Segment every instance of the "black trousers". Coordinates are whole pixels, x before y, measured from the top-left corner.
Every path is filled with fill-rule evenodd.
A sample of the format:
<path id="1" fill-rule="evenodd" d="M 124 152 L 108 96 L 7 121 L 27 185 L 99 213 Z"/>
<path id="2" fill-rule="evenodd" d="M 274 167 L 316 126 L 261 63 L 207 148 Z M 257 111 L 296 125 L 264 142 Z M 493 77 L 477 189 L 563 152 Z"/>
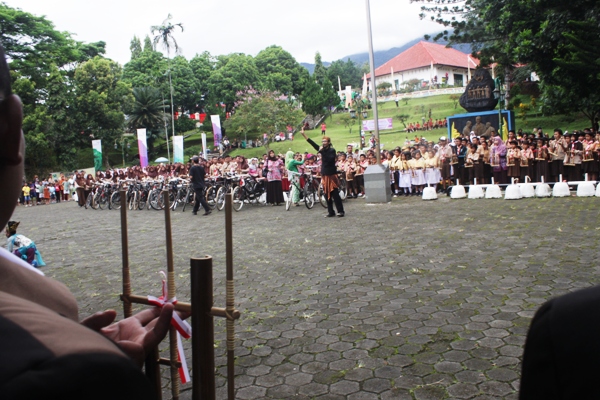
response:
<path id="1" fill-rule="evenodd" d="M 193 212 L 196 213 L 198 210 L 201 204 L 204 209 L 207 213 L 210 209 L 206 201 L 205 196 L 205 188 L 194 188 L 194 191 L 196 196 L 196 200 L 193 208 Z"/>
<path id="2" fill-rule="evenodd" d="M 331 193 L 327 200 L 328 208 L 328 212 L 331 216 L 335 214 L 333 206 L 334 201 L 335 203 L 335 209 L 336 207 L 338 213 L 344 213 L 344 210 L 342 200 L 339 194 L 339 191 L 336 187 Z"/>

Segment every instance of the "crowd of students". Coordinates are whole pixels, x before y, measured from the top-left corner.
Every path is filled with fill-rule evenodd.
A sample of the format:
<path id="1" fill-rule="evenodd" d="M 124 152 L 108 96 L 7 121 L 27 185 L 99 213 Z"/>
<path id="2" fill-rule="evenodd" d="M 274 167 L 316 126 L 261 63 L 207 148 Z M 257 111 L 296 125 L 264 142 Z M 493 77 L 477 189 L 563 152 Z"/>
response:
<path id="1" fill-rule="evenodd" d="M 422 141 L 414 145 L 396 149 L 392 152 L 383 152 L 391 172 L 390 182 L 395 195 L 421 194 L 425 185 L 431 185 L 441 191 L 456 183 L 467 184 L 507 184 L 513 180 L 517 182 L 524 182 L 528 180 L 535 182 L 581 181 L 587 179 L 593 181 L 597 180 L 600 167 L 599 157 L 600 147 L 600 136 L 591 129 L 563 134 L 562 129 L 555 129 L 551 138 L 546 135 L 540 129 L 529 135 L 510 131 L 506 142 L 494 134 L 490 137 L 464 136 L 455 137 L 451 144 L 446 137 L 441 137 L 438 143 Z"/>
<path id="2" fill-rule="evenodd" d="M 512 180 L 542 182 L 573 181 L 596 180 L 600 169 L 600 136 L 591 129 L 564 134 L 560 129 L 555 129 L 551 138 L 538 129 L 531 134 L 508 132 L 508 139 L 504 141 L 493 133 L 490 138 L 460 135 L 451 141 L 442 136 L 437 143 L 423 139 L 392 150 L 383 150 L 381 156 L 382 163 L 390 169 L 390 185 L 394 196 L 421 195 L 425 186 L 431 186 L 442 192 L 453 184 L 486 184 L 490 183 L 507 184 Z M 97 181 L 141 180 L 157 180 L 188 176 L 192 163 L 176 163 L 144 167 L 136 166 L 97 172 L 95 176 L 76 171 L 69 178 L 61 174 L 59 179 L 48 178 L 41 180 L 36 175 L 32 181 L 23 183 L 21 203 L 26 206 L 55 203 L 75 198 L 82 207 L 86 197 Z M 230 174 L 247 174 L 267 181 L 267 202 L 276 205 L 283 203 L 283 191 L 288 189 L 288 183 L 282 184 L 288 177 L 288 165 L 290 159 L 300 162 L 295 166 L 300 176 L 307 172 L 314 173 L 317 178 L 321 162 L 320 154 L 296 153 L 287 158 L 271 151 L 260 158 L 247 159 L 242 156 L 232 157 L 227 155 L 201 161 L 208 179 L 215 179 Z M 363 151 L 349 144 L 344 151 L 338 151 L 337 170 L 346 178 L 347 198 L 358 198 L 364 196 L 364 172 L 369 165 L 377 163 L 373 148 Z"/>

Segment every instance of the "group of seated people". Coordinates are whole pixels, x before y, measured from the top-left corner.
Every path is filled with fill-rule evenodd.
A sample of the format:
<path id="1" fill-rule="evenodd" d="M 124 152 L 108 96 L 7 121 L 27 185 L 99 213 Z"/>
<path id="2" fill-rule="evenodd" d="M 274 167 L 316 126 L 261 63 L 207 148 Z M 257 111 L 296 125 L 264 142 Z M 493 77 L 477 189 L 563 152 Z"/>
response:
<path id="1" fill-rule="evenodd" d="M 445 127 L 447 126 L 447 122 L 446 118 L 442 119 L 436 119 L 428 118 L 430 119 L 421 123 L 418 122 L 410 123 L 406 126 L 406 132 L 410 133 L 418 131 L 423 131 L 436 129 Z"/>

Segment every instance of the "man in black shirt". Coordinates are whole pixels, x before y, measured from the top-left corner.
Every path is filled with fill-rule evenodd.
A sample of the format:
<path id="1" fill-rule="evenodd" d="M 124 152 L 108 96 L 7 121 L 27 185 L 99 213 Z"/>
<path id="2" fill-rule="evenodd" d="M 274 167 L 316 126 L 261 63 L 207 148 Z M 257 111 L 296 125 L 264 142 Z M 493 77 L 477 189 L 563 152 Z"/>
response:
<path id="1" fill-rule="evenodd" d="M 322 137 L 322 146 L 320 147 L 313 141 L 307 137 L 303 128 L 300 134 L 322 155 L 322 163 L 321 172 L 323 189 L 327 197 L 328 209 L 328 213 L 324 217 L 333 217 L 336 215 L 333 208 L 333 203 L 335 202 L 338 217 L 344 217 L 345 215 L 342 201 L 338 189 L 340 185 L 336 165 L 337 153 L 331 145 L 330 139 L 327 135 Z"/>
<path id="2" fill-rule="evenodd" d="M 193 210 L 193 215 L 196 215 L 200 205 L 204 208 L 205 212 L 203 215 L 208 215 L 212 212 L 206 201 L 204 193 L 205 191 L 205 172 L 204 167 L 199 164 L 199 158 L 196 156 L 192 158 L 193 164 L 189 172 L 191 179 L 192 186 L 196 195 L 196 199 Z"/>

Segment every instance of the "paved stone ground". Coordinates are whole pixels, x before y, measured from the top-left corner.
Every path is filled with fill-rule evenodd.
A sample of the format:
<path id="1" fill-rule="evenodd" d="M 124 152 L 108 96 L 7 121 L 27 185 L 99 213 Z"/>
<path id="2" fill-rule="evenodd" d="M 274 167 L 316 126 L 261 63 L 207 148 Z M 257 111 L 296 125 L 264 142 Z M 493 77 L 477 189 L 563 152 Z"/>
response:
<path id="1" fill-rule="evenodd" d="M 493 200 L 454 200 L 444 197 L 435 202 L 424 202 L 418 198 L 394 199 L 391 205 L 365 205 L 361 199 L 346 201 L 347 218 L 325 219 L 319 204 L 314 209 L 248 206 L 234 215 L 236 302 L 243 315 L 236 325 L 236 398 L 241 399 L 483 399 L 516 399 L 519 386 L 520 364 L 526 332 L 534 312 L 547 298 L 592 285 L 597 281 L 599 198 L 526 199 L 517 201 Z M 22 221 L 20 231 L 36 241 L 47 261 L 46 274 L 67 284 L 77 297 L 83 315 L 109 308 L 121 309 L 121 258 L 119 212 L 82 210 L 73 203 L 17 209 L 13 218 Z M 214 256 L 216 306 L 225 306 L 224 212 L 203 217 L 177 211 L 172 215 L 179 299 L 189 299 L 189 257 Z M 162 213 L 143 210 L 129 213 L 133 292 L 139 294 L 159 293 L 159 270 L 165 268 L 164 221 Z M 217 320 L 217 398 L 226 398 L 224 321 Z M 191 387 L 183 387 L 182 398 L 191 398 Z"/>

